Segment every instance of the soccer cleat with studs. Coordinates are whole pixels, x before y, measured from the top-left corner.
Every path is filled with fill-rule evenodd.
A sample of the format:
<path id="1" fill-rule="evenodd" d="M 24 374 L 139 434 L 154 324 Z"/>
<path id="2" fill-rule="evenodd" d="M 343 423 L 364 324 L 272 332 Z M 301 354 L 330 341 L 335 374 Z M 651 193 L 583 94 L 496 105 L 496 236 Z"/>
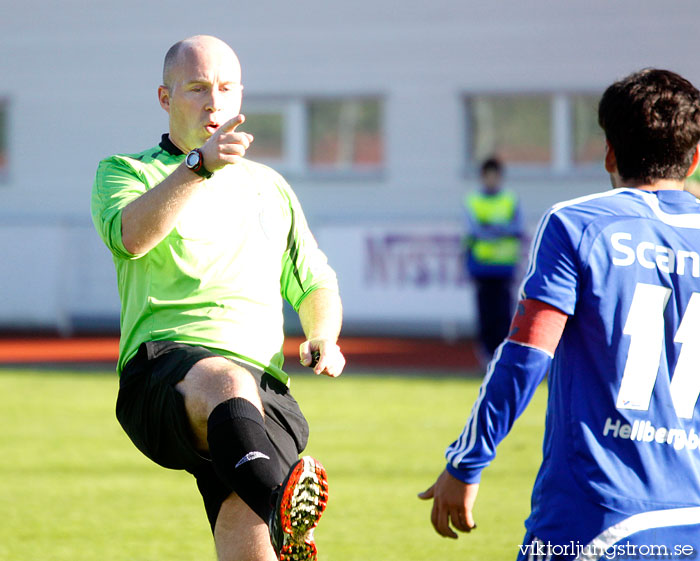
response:
<path id="1" fill-rule="evenodd" d="M 309 456 L 305 456 L 292 466 L 287 477 L 279 489 L 275 506 L 271 516 L 269 527 L 272 544 L 279 561 L 317 561 L 317 549 L 313 539 L 313 532 L 327 504 L 328 498 L 328 484 L 325 470 L 321 463 Z"/>

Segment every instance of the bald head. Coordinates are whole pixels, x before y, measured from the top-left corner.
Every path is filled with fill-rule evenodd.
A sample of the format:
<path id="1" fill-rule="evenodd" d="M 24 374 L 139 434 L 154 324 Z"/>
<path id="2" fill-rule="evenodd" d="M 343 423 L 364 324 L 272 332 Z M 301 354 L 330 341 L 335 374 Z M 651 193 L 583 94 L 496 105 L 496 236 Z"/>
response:
<path id="1" fill-rule="evenodd" d="M 197 35 L 179 41 L 170 47 L 165 56 L 163 70 L 163 85 L 170 88 L 176 78 L 177 69 L 187 64 L 197 64 L 202 57 L 216 57 L 220 65 L 231 66 L 240 76 L 240 64 L 236 55 L 229 45 L 216 37 L 205 35 Z"/>
<path id="2" fill-rule="evenodd" d="M 231 47 L 216 37 L 199 35 L 178 42 L 169 49 L 164 61 L 163 84 L 157 89 L 160 106 L 169 114 L 170 140 L 184 152 L 203 145 L 212 135 L 217 128 L 238 115 L 241 109 L 242 97 L 241 71 L 239 61 Z"/>

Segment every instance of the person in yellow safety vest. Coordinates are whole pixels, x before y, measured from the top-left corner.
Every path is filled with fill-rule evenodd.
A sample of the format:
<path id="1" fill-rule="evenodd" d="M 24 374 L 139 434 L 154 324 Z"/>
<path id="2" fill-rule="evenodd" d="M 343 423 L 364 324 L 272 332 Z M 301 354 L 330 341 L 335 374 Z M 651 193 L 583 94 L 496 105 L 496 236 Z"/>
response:
<path id="1" fill-rule="evenodd" d="M 512 286 L 520 254 L 521 239 L 523 235 L 522 219 L 519 201 L 514 192 L 502 188 L 503 166 L 499 159 L 490 158 L 481 163 L 482 190 L 466 194 L 464 199 L 467 227 L 467 232 L 464 239 L 467 271 L 476 284 L 480 349 L 486 362 L 490 359 L 498 346 L 507 336 L 512 314 Z"/>

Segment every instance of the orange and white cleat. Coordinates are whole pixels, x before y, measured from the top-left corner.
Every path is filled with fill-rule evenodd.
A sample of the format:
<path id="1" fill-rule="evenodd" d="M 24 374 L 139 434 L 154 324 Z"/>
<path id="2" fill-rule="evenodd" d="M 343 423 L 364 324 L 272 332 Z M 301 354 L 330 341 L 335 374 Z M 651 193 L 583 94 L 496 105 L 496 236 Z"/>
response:
<path id="1" fill-rule="evenodd" d="M 278 491 L 276 503 L 269 522 L 271 541 L 279 561 L 317 561 L 317 549 L 313 539 L 313 532 L 326 507 L 328 499 L 328 486 L 326 472 L 320 461 L 306 455 L 293 465 Z"/>

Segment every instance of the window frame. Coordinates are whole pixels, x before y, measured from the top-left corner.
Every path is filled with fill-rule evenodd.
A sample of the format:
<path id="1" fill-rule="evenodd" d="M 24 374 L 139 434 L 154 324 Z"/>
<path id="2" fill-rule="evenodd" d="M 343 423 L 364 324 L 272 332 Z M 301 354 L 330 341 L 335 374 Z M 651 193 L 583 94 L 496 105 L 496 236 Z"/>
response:
<path id="1" fill-rule="evenodd" d="M 546 164 L 511 161 L 505 162 L 509 175 L 524 178 L 559 177 L 563 176 L 572 177 L 597 178 L 605 175 L 602 158 L 598 162 L 576 163 L 574 155 L 574 110 L 573 101 L 576 96 L 601 96 L 602 92 L 590 89 L 575 90 L 477 90 L 463 93 L 461 103 L 464 127 L 464 163 L 466 175 L 471 176 L 479 175 L 480 162 L 474 158 L 472 142 L 473 134 L 472 100 L 476 97 L 526 97 L 541 96 L 549 99 L 550 121 L 550 162 Z"/>
<path id="2" fill-rule="evenodd" d="M 0 122 L 0 147 L 4 142 L 4 150 L 0 152 L 0 163 L 4 157 L 5 164 L 0 166 L 0 184 L 5 184 L 10 182 L 10 140 L 11 118 L 10 109 L 11 103 L 9 95 L 4 95 L 0 94 L 0 113 L 4 114 Z"/>
<path id="3" fill-rule="evenodd" d="M 373 178 L 379 178 L 384 175 L 387 165 L 386 96 L 376 93 L 349 93 L 284 96 L 273 96 L 251 94 L 244 97 L 242 108 L 242 113 L 269 112 L 279 112 L 283 119 L 282 159 L 253 159 L 272 167 L 284 175 L 312 180 L 349 180 Z M 376 100 L 379 104 L 380 119 L 379 126 L 383 147 L 382 162 L 377 166 L 358 167 L 350 166 L 340 169 L 314 167 L 309 160 L 310 113 L 309 106 L 313 101 L 342 101 L 345 100 Z M 245 131 L 245 124 L 240 128 Z"/>
<path id="4" fill-rule="evenodd" d="M 602 129 L 600 129 L 602 150 L 603 150 L 603 155 L 600 160 L 591 162 L 581 163 L 575 163 L 575 140 L 574 136 L 575 132 L 574 126 L 575 122 L 573 99 L 577 96 L 592 96 L 597 98 L 599 102 L 603 94 L 603 90 L 571 90 L 566 93 L 569 101 L 569 117 L 571 120 L 571 146 L 572 166 L 576 173 L 581 174 L 589 174 L 598 172 L 605 174 L 603 167 L 604 160 L 605 138 Z M 595 113 L 596 127 L 600 127 L 597 123 L 597 108 Z"/>

